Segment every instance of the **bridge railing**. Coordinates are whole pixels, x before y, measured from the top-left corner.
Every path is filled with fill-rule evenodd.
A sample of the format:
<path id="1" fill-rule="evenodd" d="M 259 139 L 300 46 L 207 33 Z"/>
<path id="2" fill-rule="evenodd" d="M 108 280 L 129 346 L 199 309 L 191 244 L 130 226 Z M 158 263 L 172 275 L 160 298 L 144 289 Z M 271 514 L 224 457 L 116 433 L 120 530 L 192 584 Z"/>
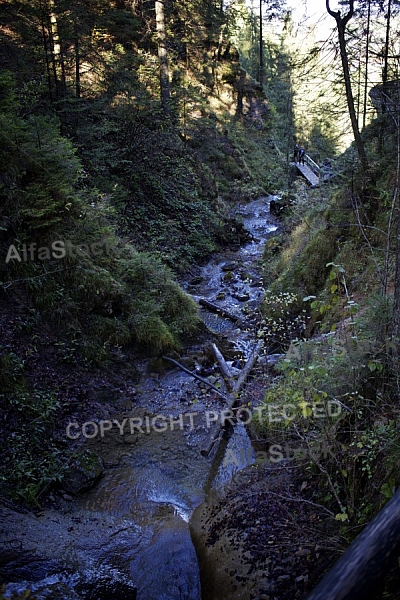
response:
<path id="1" fill-rule="evenodd" d="M 306 154 L 305 157 L 305 164 L 313 171 L 315 175 L 320 176 L 320 167 L 312 160 L 310 156 Z"/>

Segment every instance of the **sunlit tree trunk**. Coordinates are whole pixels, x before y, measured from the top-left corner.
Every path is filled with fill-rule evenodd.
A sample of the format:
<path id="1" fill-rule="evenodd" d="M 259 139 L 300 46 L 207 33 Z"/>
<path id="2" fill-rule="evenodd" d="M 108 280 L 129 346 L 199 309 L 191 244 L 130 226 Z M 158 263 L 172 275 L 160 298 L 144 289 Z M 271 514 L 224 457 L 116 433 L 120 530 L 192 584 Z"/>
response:
<path id="1" fill-rule="evenodd" d="M 162 107 L 165 114 L 169 114 L 170 110 L 170 87 L 169 74 L 168 57 L 166 41 L 165 15 L 164 10 L 164 0 L 156 0 L 155 4 L 156 26 L 158 51 L 160 74 L 160 98 Z"/>
<path id="2" fill-rule="evenodd" d="M 51 34 L 52 48 L 53 62 L 56 84 L 58 93 L 62 95 L 65 93 L 66 87 L 65 73 L 64 62 L 62 53 L 57 20 L 55 4 L 54 0 L 48 0 L 49 8 L 50 28 Z"/>
<path id="3" fill-rule="evenodd" d="M 51 74 L 51 68 L 49 54 L 48 40 L 45 21 L 47 20 L 47 15 L 41 2 L 40 3 L 40 12 L 41 26 L 43 45 L 48 83 L 49 94 L 51 102 L 53 99 L 53 86 Z"/>
<path id="4" fill-rule="evenodd" d="M 329 0 L 326 0 L 326 8 L 330 16 L 334 18 L 337 26 L 341 59 L 344 77 L 347 104 L 355 142 L 358 154 L 364 173 L 367 171 L 367 159 L 364 145 L 359 130 L 351 84 L 349 65 L 345 36 L 345 32 L 347 24 L 353 16 L 354 10 L 354 0 L 350 0 L 348 13 L 342 18 L 340 10 L 334 11 L 330 10 Z"/>
<path id="5" fill-rule="evenodd" d="M 366 123 L 367 99 L 368 89 L 368 78 L 369 56 L 370 32 L 371 10 L 371 0 L 368 0 L 367 26 L 366 31 L 366 44 L 365 67 L 364 90 L 363 113 L 363 126 L 365 129 Z"/>
<path id="6" fill-rule="evenodd" d="M 388 0 L 388 7 L 387 18 L 386 33 L 384 53 L 384 64 L 382 76 L 383 90 L 384 95 L 386 91 L 386 84 L 388 80 L 388 64 L 389 50 L 390 36 L 391 14 L 391 0 Z M 382 108 L 383 112 L 385 112 L 385 103 L 383 103 Z"/>
<path id="7" fill-rule="evenodd" d="M 262 10 L 262 0 L 259 0 L 259 80 L 261 87 L 263 87 L 264 75 L 264 59 L 263 38 L 263 33 Z"/>
<path id="8" fill-rule="evenodd" d="M 390 33 L 391 11 L 391 0 L 388 0 L 388 7 L 387 18 L 386 31 L 384 51 L 384 63 L 382 75 L 382 95 L 381 110 L 383 114 L 386 113 L 386 104 L 387 88 L 386 84 L 388 79 L 388 63 L 389 51 Z M 381 123 L 380 131 L 378 139 L 378 151 L 379 155 L 383 155 L 384 141 L 384 120 Z"/>

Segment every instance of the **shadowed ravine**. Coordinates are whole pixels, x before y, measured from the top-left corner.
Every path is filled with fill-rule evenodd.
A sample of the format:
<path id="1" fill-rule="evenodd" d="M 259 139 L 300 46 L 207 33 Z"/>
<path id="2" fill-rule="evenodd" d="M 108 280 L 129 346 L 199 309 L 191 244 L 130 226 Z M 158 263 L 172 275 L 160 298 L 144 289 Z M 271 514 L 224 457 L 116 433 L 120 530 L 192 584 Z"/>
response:
<path id="1" fill-rule="evenodd" d="M 28 542 L 20 548 L 10 548 L 10 574 L 19 571 L 22 580 L 31 583 L 37 598 L 113 598 L 137 598 L 141 600 L 201 600 L 199 568 L 189 526 L 191 516 L 213 490 L 228 480 L 238 468 L 246 466 L 253 456 L 250 440 L 243 425 L 238 424 L 206 458 L 200 452 L 208 443 L 213 428 L 207 421 L 207 411 L 222 411 L 224 400 L 201 386 L 188 375 L 174 368 L 160 374 L 148 373 L 143 360 L 143 376 L 137 388 L 135 403 L 120 401 L 111 419 L 140 419 L 143 424 L 160 414 L 168 424 L 163 432 L 154 428 L 132 431 L 126 426 L 122 436 L 116 427 L 104 436 L 90 441 L 91 448 L 103 457 L 105 464 L 103 476 L 93 488 L 65 506 L 62 512 L 47 510 L 33 523 L 30 515 L 13 516 L 14 538 L 19 539 L 18 533 Z M 224 335 L 224 343 L 235 345 L 245 360 L 254 345 L 254 337 L 247 325 L 263 298 L 259 263 L 265 241 L 277 227 L 269 214 L 269 198 L 261 198 L 238 209 L 245 227 L 255 239 L 238 250 L 214 255 L 207 265 L 198 269 L 198 276 L 182 283 L 195 299 L 206 298 L 242 319 L 242 325 L 201 308 L 201 316 L 208 328 Z M 227 447 L 243 459 L 239 467 L 231 462 L 223 466 L 224 453 Z M 189 359 L 194 362 L 203 348 L 195 346 L 186 350 Z M 30 563 L 34 535 L 40 566 Z M 22 584 L 9 584 L 7 592 L 24 588 Z M 2 519 L 7 524 L 7 508 Z"/>

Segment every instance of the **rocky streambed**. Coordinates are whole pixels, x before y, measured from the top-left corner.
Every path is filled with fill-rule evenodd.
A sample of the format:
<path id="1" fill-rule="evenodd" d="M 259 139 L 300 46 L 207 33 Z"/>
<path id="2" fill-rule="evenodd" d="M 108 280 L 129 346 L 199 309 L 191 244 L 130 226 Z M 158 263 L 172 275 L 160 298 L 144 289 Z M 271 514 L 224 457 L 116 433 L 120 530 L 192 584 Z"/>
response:
<path id="1" fill-rule="evenodd" d="M 117 389 L 97 405 L 97 414 L 70 416 L 69 437 L 85 443 L 77 451 L 77 457 L 84 450 L 102 465 L 101 475 L 90 489 L 74 496 L 77 471 L 73 473 L 71 488 L 60 492 L 50 507 L 35 513 L 17 512 L 10 507 L 1 507 L 0 563 L 3 580 L 8 582 L 4 598 L 11 598 L 13 593 L 30 589 L 34 598 L 86 599 L 195 600 L 205 599 L 297 598 L 310 581 L 310 561 L 319 559 L 324 548 L 315 537 L 312 547 L 304 545 L 288 515 L 294 513 L 276 500 L 283 485 L 295 497 L 300 484 L 289 477 L 284 465 L 275 470 L 266 465 L 254 470 L 255 453 L 245 427 L 239 423 L 230 425 L 229 434 L 217 442 L 209 454 L 203 452 L 221 421 L 227 403 L 216 391 L 163 361 L 143 361 L 139 364 L 142 374 L 137 386 L 129 391 Z M 216 255 L 182 284 L 197 300 L 204 299 L 222 308 L 230 318 L 202 307 L 201 314 L 207 329 L 185 352 L 184 365 L 219 389 L 220 381 L 207 348 L 211 340 L 218 339 L 232 368 L 239 372 L 254 347 L 254 314 L 263 299 L 260 263 L 264 243 L 277 227 L 269 213 L 270 198 L 261 198 L 237 210 L 253 239 L 238 250 Z M 324 538 L 325 519 L 316 508 L 312 515 L 307 514 L 307 523 L 314 522 Z M 284 543 L 289 547 L 284 562 L 274 566 L 274 548 Z M 263 398 L 262 386 L 251 395 L 254 406 Z M 88 470 L 94 480 L 98 473 L 91 463 Z M 265 550 L 265 535 L 271 538 Z"/>

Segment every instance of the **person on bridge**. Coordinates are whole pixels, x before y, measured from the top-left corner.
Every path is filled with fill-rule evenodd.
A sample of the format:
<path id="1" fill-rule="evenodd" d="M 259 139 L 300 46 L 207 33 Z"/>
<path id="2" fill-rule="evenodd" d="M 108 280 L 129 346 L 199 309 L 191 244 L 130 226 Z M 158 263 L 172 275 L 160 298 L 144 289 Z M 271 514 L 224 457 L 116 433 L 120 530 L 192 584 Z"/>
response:
<path id="1" fill-rule="evenodd" d="M 301 146 L 299 150 L 299 164 L 303 164 L 304 165 L 305 150 L 303 146 Z"/>
<path id="2" fill-rule="evenodd" d="M 293 158 L 295 163 L 297 163 L 298 162 L 299 152 L 300 149 L 297 143 L 296 143 L 294 147 L 294 153 Z"/>

